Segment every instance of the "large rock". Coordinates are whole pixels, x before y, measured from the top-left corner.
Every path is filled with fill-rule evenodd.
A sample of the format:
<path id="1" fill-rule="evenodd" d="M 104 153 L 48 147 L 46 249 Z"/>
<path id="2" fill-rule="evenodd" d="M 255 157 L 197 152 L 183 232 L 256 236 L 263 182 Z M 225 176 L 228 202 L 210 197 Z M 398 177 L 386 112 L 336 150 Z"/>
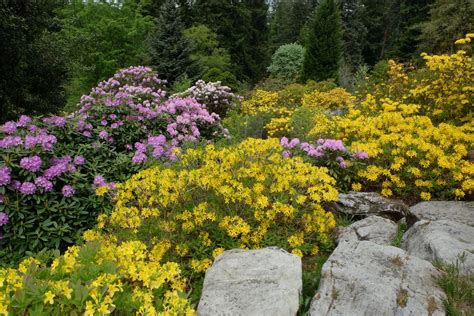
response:
<path id="1" fill-rule="evenodd" d="M 417 257 L 407 255 L 403 249 L 390 246 L 379 245 L 369 241 L 351 241 L 340 243 L 323 267 L 319 289 L 312 301 L 309 315 L 316 316 L 346 315 L 357 316 L 406 315 L 419 316 L 428 315 L 432 316 L 445 315 L 442 306 L 442 301 L 444 294 L 436 285 L 434 277 L 440 276 L 440 272 L 429 262 Z"/>
<path id="2" fill-rule="evenodd" d="M 419 221 L 404 234 L 402 247 L 407 250 L 408 253 L 433 262 L 441 260 L 447 263 L 456 263 L 460 256 L 464 256 L 464 263 L 459 266 L 462 273 L 474 272 L 474 227 L 453 221 L 445 220 L 437 221 Z"/>
<path id="3" fill-rule="evenodd" d="M 388 219 L 377 216 L 371 216 L 354 223 L 349 226 L 339 229 L 338 234 L 338 242 L 345 241 L 371 241 L 378 244 L 385 245 L 390 245 L 394 239 L 397 233 L 397 225 L 392 221 Z"/>
<path id="4" fill-rule="evenodd" d="M 473 226 L 474 226 L 474 202 L 454 201 L 428 201 L 426 202 L 422 202 L 415 205 L 410 208 L 410 213 L 418 220 L 450 220 Z"/>
<path id="5" fill-rule="evenodd" d="M 198 307 L 198 315 L 243 315 L 247 316 L 254 315 L 296 315 L 299 305 L 299 299 L 302 288 L 302 269 L 301 258 L 278 248 L 266 248 L 258 250 L 234 250 L 226 251 L 217 257 L 213 264 L 206 273 L 202 295 Z"/>
<path id="6" fill-rule="evenodd" d="M 397 221 L 408 215 L 409 215 L 409 208 L 401 201 L 388 199 L 374 192 L 356 192 L 352 191 L 346 194 L 339 194 L 339 201 L 328 205 L 331 210 L 336 213 L 351 215 L 357 218 L 361 218 L 373 215 L 377 215 Z"/>

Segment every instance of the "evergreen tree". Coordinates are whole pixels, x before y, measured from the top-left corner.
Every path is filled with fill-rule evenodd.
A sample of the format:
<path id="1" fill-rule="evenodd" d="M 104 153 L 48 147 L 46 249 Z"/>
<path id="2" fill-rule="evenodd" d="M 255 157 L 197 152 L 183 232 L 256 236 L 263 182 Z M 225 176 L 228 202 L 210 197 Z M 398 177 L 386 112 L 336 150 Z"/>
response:
<path id="1" fill-rule="evenodd" d="M 394 49 L 391 55 L 403 60 L 408 60 L 419 57 L 419 53 L 418 49 L 419 43 L 419 38 L 421 34 L 420 25 L 422 23 L 429 19 L 429 9 L 434 0 L 421 0 L 415 1 L 407 0 L 403 0 L 400 6 L 400 31 L 395 42 Z"/>
<path id="2" fill-rule="evenodd" d="M 243 1 L 227 0 L 196 0 L 194 7 L 196 14 L 199 18 L 201 23 L 206 25 L 218 35 L 218 39 L 222 46 L 229 51 L 234 67 L 234 73 L 238 79 L 255 81 L 263 74 L 265 67 L 266 54 L 265 46 L 267 33 L 266 20 L 267 4 L 262 0 L 247 0 Z"/>
<path id="3" fill-rule="evenodd" d="M 61 45 L 56 41 L 54 35 L 60 30 L 56 21 L 56 10 L 64 5 L 62 1 L 50 0 L 41 2 L 30 0 L 19 1 L 11 0 L 0 1 L 0 124 L 4 121 L 17 118 L 20 114 L 44 114 L 55 113 L 61 109 L 65 101 L 63 87 L 67 78 L 67 57 Z"/>
<path id="4" fill-rule="evenodd" d="M 196 74 L 196 67 L 190 56 L 192 51 L 191 42 L 183 35 L 184 25 L 181 20 L 180 9 L 178 5 L 172 0 L 167 0 L 161 8 L 160 15 L 156 23 L 154 32 L 149 41 L 149 52 L 151 59 L 151 63 L 161 78 L 167 79 L 170 84 L 180 77 L 186 75 L 191 77 Z"/>
<path id="5" fill-rule="evenodd" d="M 270 48 L 272 52 L 282 45 L 297 42 L 301 30 L 309 18 L 311 14 L 313 7 L 312 1 L 308 0 L 279 0 L 275 5 L 275 9 L 271 16 L 270 25 L 270 41 L 271 43 Z"/>
<path id="6" fill-rule="evenodd" d="M 261 79 L 265 73 L 266 67 L 268 64 L 269 56 L 267 48 L 268 38 L 267 16 L 268 12 L 268 6 L 265 0 L 244 0 L 245 7 L 249 12 L 249 27 L 246 39 L 246 52 L 249 56 L 244 69 L 245 74 L 251 78 L 250 82 L 255 83 Z"/>
<path id="7" fill-rule="evenodd" d="M 367 28 L 364 24 L 364 20 L 365 8 L 361 1 L 362 0 L 341 0 L 341 14 L 343 30 L 343 55 L 344 63 L 349 69 L 351 73 L 355 73 L 359 66 L 364 63 L 363 52 L 367 34 Z"/>
<path id="8" fill-rule="evenodd" d="M 337 77 L 342 51 L 342 30 L 340 12 L 335 0 L 323 0 L 316 10 L 314 20 L 311 27 L 311 31 L 309 35 L 309 43 L 306 49 L 303 67 L 303 77 L 307 80 L 311 79 L 319 81 Z"/>
<path id="9" fill-rule="evenodd" d="M 364 23 L 367 28 L 367 40 L 364 49 L 364 58 L 366 63 L 370 65 L 375 65 L 379 60 L 386 59 L 392 56 L 395 49 L 395 41 L 400 30 L 400 4 L 401 0 L 363 0 L 366 9 L 365 13 Z"/>
<path id="10" fill-rule="evenodd" d="M 430 53 L 435 53 L 450 52 L 454 51 L 454 41 L 463 37 L 467 33 L 474 31 L 474 1 L 470 0 L 436 0 L 429 11 L 430 19 L 421 25 L 420 46 L 420 50 Z"/>

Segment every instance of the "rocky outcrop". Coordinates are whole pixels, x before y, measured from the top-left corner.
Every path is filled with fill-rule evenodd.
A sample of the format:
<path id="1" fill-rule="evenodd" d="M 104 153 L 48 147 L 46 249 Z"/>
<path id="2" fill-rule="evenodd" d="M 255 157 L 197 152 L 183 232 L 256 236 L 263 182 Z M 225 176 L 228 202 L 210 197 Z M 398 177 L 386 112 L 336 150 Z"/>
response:
<path id="1" fill-rule="evenodd" d="M 410 208 L 410 212 L 416 220 L 428 220 L 432 221 L 437 220 L 449 220 L 458 222 L 464 224 L 474 226 L 474 202 L 454 201 L 428 201 L 426 202 L 422 202 L 415 205 Z"/>
<path id="2" fill-rule="evenodd" d="M 388 219 L 377 216 L 371 216 L 354 223 L 347 227 L 342 228 L 338 230 L 338 242 L 345 241 L 371 241 L 378 244 L 385 245 L 390 245 L 394 239 L 397 233 L 397 225 L 392 221 Z"/>
<path id="3" fill-rule="evenodd" d="M 328 260 L 323 266 L 320 287 L 311 304 L 310 315 L 314 316 L 349 315 L 354 316 L 407 315 L 431 315 L 445 315 L 442 305 L 444 294 L 436 285 L 434 277 L 439 276 L 440 272 L 428 261 L 409 255 L 402 249 L 390 246 L 379 245 L 369 241 L 351 241 L 340 243 Z"/>
<path id="4" fill-rule="evenodd" d="M 442 261 L 446 263 L 452 264 L 461 258 L 463 262 L 459 265 L 461 273 L 474 273 L 474 227 L 457 222 L 448 220 L 427 221 L 423 220 L 418 222 L 414 225 L 404 234 L 402 246 L 408 253 L 433 262 L 438 261 Z"/>
<path id="5" fill-rule="evenodd" d="M 381 216 L 396 221 L 410 215 L 408 207 L 402 201 L 388 199 L 374 192 L 354 192 L 352 191 L 346 194 L 339 194 L 339 200 L 338 202 L 327 205 L 329 209 L 335 213 L 349 215 L 359 219 L 373 215 Z"/>
<path id="6" fill-rule="evenodd" d="M 266 248 L 258 250 L 243 250 L 239 249 L 227 251 L 218 256 L 213 264 L 206 273 L 201 299 L 198 306 L 198 315 L 259 315 L 296 315 L 299 305 L 299 297 L 302 290 L 302 267 L 300 258 L 285 251 L 277 248 Z"/>

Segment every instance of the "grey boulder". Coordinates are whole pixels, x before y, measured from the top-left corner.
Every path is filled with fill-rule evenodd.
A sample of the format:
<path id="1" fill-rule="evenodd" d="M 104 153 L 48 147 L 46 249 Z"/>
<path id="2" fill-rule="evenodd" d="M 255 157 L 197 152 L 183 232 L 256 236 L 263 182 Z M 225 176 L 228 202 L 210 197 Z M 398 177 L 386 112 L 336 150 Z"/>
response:
<path id="1" fill-rule="evenodd" d="M 371 241 L 378 244 L 385 245 L 390 245 L 394 239 L 397 233 L 397 226 L 392 220 L 377 216 L 370 216 L 338 230 L 338 242 L 345 241 Z"/>
<path id="2" fill-rule="evenodd" d="M 335 213 L 344 214 L 358 218 L 362 218 L 373 215 L 376 215 L 384 217 L 397 221 L 409 215 L 409 208 L 401 201 L 388 199 L 375 192 L 356 192 L 352 191 L 346 194 L 339 194 L 339 201 L 327 205 L 329 209 Z"/>
<path id="3" fill-rule="evenodd" d="M 266 248 L 257 250 L 243 250 L 239 249 L 227 251 L 218 256 L 213 264 L 206 272 L 202 294 L 197 311 L 198 315 L 240 315 L 245 316 L 260 315 L 296 315 L 299 307 L 299 299 L 302 288 L 302 269 L 301 258 L 278 248 Z"/>
<path id="4" fill-rule="evenodd" d="M 410 213 L 418 220 L 449 220 L 458 222 L 464 224 L 474 226 L 474 202 L 470 201 L 428 201 L 426 202 L 422 202 L 415 205 L 410 208 Z"/>
<path id="5" fill-rule="evenodd" d="M 460 265 L 460 269 L 462 273 L 474 273 L 474 227 L 457 222 L 448 220 L 439 220 L 437 221 L 419 221 L 404 234 L 402 246 L 408 253 L 433 262 L 438 261 L 442 261 L 446 263 L 453 264 L 462 257 L 463 259 Z"/>
<path id="6" fill-rule="evenodd" d="M 390 246 L 379 245 L 369 241 L 349 241 L 340 243 L 323 267 L 319 289 L 312 301 L 310 309 L 310 316 L 338 316 L 342 315 L 361 316 L 409 315 L 418 316 L 428 315 L 432 316 L 445 315 L 442 305 L 444 294 L 437 286 L 434 278 L 440 275 L 439 271 L 428 261 L 409 255 L 402 249 Z"/>

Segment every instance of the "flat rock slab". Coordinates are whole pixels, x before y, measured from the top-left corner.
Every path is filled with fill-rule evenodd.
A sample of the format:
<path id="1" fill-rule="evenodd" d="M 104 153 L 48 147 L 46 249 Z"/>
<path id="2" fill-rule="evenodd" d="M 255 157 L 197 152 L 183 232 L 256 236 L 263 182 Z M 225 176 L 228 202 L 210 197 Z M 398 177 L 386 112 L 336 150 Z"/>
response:
<path id="1" fill-rule="evenodd" d="M 415 205 L 410 208 L 410 213 L 418 220 L 428 220 L 432 221 L 437 220 L 449 220 L 458 222 L 464 224 L 474 226 L 474 202 L 458 201 L 428 201 L 426 202 L 422 202 Z"/>
<path id="2" fill-rule="evenodd" d="M 218 256 L 213 264 L 206 272 L 202 294 L 197 311 L 198 315 L 233 315 L 252 316 L 272 315 L 291 316 L 296 315 L 299 307 L 299 299 L 302 288 L 302 267 L 301 258 L 278 248 L 265 248 L 257 250 L 243 250 L 239 249 L 227 251 Z"/>
<path id="3" fill-rule="evenodd" d="M 390 245 L 394 239 L 397 233 L 397 226 L 392 220 L 377 216 L 371 216 L 354 223 L 349 226 L 339 229 L 338 234 L 338 242 L 345 241 L 371 241 L 378 244 L 385 245 Z"/>
<path id="4" fill-rule="evenodd" d="M 428 315 L 432 316 L 445 315 L 442 305 L 444 294 L 436 285 L 434 277 L 439 276 L 440 272 L 428 261 L 409 255 L 402 249 L 390 246 L 379 245 L 369 241 L 350 241 L 340 243 L 323 267 L 319 289 L 312 301 L 310 309 L 310 316 L 339 316 L 344 315 L 359 316 L 373 316 L 406 315 L 419 316 Z"/>
<path id="5" fill-rule="evenodd" d="M 447 220 L 439 220 L 437 221 L 419 221 L 404 234 L 402 246 L 408 253 L 433 262 L 440 260 L 446 263 L 456 263 L 460 256 L 464 256 L 464 261 L 460 266 L 461 273 L 474 273 L 474 227 L 453 221 Z"/>
<path id="6" fill-rule="evenodd" d="M 352 191 L 346 194 L 339 194 L 339 201 L 328 205 L 329 209 L 336 213 L 344 214 L 360 218 L 376 215 L 388 218 L 397 221 L 409 215 L 409 208 L 402 201 L 396 200 L 388 199 L 375 192 L 356 192 Z"/>

